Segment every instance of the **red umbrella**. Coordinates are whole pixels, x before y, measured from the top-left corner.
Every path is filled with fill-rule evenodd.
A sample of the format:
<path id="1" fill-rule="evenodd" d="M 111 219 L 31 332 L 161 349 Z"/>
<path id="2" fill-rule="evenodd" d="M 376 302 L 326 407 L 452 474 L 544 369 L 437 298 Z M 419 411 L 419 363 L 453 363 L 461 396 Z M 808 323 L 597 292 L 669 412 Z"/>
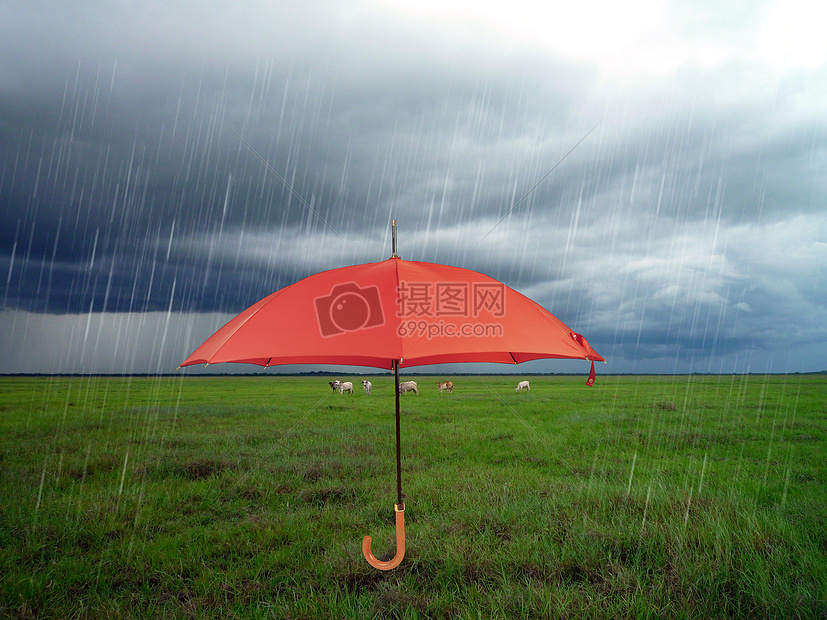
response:
<path id="1" fill-rule="evenodd" d="M 581 359 L 592 361 L 588 385 L 594 382 L 594 361 L 604 361 L 585 340 L 537 303 L 484 274 L 452 266 L 403 260 L 397 256 L 394 220 L 393 257 L 382 262 L 356 265 L 318 273 L 267 296 L 228 322 L 192 353 L 180 366 L 232 362 L 262 365 L 331 363 L 394 369 L 396 392 L 397 470 L 397 555 L 390 562 L 379 562 L 370 551 L 370 536 L 363 539 L 363 551 L 369 563 L 386 571 L 398 565 L 404 556 L 404 507 L 401 479 L 399 368 L 442 363 L 490 362 L 514 364 L 542 358 Z"/>

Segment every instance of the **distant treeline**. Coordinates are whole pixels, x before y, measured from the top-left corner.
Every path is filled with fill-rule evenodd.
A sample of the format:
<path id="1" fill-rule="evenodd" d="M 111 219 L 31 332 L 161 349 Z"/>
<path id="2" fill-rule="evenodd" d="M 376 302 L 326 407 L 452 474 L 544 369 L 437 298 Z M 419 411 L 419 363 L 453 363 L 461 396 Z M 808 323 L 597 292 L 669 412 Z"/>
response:
<path id="1" fill-rule="evenodd" d="M 293 373 L 275 373 L 266 371 L 247 373 L 214 373 L 194 374 L 172 373 L 0 373 L 0 377 L 67 377 L 134 377 L 138 378 L 157 377 L 175 377 L 180 376 L 190 378 L 231 377 L 256 377 L 260 376 L 275 377 L 326 377 L 345 374 L 351 376 L 383 376 L 387 374 L 392 374 L 390 370 L 378 370 L 374 372 L 312 371 Z M 699 372 L 687 373 L 601 373 L 598 376 L 624 376 L 628 377 L 639 376 L 776 376 L 797 376 L 826 375 L 827 370 L 808 372 L 788 372 L 770 373 L 766 372 L 730 373 L 703 373 Z M 544 376 L 577 377 L 583 374 L 570 372 L 562 373 L 520 372 L 486 373 L 452 372 L 410 372 L 404 371 L 404 376 L 437 376 L 441 375 L 462 376 Z"/>

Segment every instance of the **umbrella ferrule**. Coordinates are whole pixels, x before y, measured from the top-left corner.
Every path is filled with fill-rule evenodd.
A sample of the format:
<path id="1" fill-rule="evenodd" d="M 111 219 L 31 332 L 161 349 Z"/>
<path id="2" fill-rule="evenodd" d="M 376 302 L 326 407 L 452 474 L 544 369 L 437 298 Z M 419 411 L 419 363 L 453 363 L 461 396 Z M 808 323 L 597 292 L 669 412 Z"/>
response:
<path id="1" fill-rule="evenodd" d="M 397 251 L 397 235 L 396 237 L 397 227 L 396 221 L 394 218 L 392 221 L 392 254 L 391 258 L 399 258 Z"/>

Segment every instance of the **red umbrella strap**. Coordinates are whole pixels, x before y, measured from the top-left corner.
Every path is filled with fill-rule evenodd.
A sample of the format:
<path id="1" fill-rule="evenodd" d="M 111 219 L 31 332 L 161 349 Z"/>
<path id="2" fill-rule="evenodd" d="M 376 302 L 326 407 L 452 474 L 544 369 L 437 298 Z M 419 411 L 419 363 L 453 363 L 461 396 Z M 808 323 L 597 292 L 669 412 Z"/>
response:
<path id="1" fill-rule="evenodd" d="M 591 364 L 591 368 L 589 376 L 587 380 L 586 385 L 592 387 L 595 381 L 595 373 L 594 362 L 592 359 Z"/>

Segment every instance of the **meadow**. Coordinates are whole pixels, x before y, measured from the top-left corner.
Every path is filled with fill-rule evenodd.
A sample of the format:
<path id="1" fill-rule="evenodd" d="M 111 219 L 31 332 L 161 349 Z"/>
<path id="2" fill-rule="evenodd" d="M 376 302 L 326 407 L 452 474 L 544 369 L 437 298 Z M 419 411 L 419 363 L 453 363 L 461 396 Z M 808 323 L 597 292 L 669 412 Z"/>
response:
<path id="1" fill-rule="evenodd" d="M 403 563 L 390 573 L 372 569 L 361 556 L 362 536 L 372 535 L 374 555 L 384 560 L 394 555 L 395 449 L 393 378 L 389 373 L 372 377 L 374 394 L 332 395 L 326 377 L 2 377 L 0 386 L 0 617 L 24 618 L 827 618 L 827 375 L 756 376 L 600 376 L 591 389 L 583 377 L 531 376 L 531 393 L 515 393 L 516 376 L 405 377 L 418 381 L 421 394 L 402 397 L 402 455 L 407 551 Z M 452 378 L 454 394 L 438 394 L 435 380 Z"/>

